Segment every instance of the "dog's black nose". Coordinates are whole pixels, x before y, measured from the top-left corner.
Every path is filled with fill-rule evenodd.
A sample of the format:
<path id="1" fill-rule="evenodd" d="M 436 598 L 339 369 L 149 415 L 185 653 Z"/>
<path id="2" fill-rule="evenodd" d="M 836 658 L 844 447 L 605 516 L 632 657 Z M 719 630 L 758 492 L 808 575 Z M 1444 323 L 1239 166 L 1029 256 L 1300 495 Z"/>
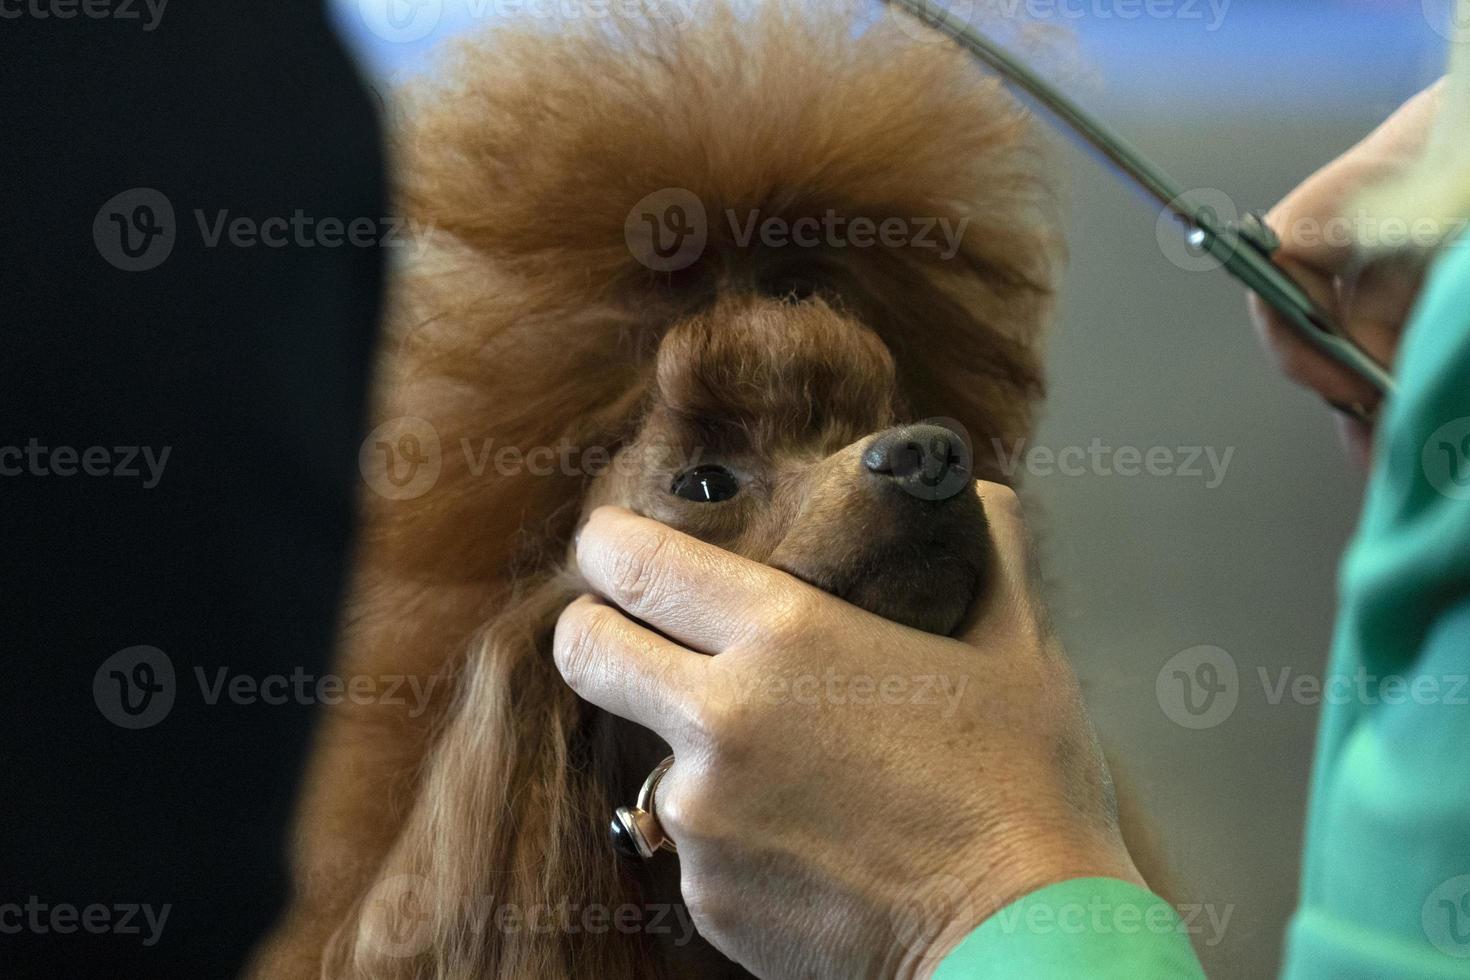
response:
<path id="1" fill-rule="evenodd" d="M 960 435 L 946 427 L 930 424 L 920 424 L 891 429 L 877 435 L 862 454 L 863 467 L 871 473 L 891 481 L 916 497 L 931 500 L 947 499 L 972 481 L 970 448 Z"/>

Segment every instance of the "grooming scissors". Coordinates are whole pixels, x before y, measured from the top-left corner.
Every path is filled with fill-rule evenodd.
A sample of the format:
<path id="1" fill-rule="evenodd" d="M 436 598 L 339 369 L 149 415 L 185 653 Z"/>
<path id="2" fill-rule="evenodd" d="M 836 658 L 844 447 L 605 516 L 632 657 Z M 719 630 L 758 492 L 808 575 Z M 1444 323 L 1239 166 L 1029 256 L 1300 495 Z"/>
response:
<path id="1" fill-rule="evenodd" d="M 1292 276 L 1270 259 L 1282 244 L 1259 213 L 1250 213 L 1237 221 L 1222 220 L 1211 207 L 1197 203 L 1140 152 L 1002 48 L 933 0 L 886 0 L 955 40 L 975 57 L 1044 106 L 1057 119 L 1108 159 L 1123 175 L 1182 222 L 1191 246 L 1216 258 L 1228 272 L 1280 314 L 1296 335 L 1370 384 L 1384 397 L 1392 394 L 1396 385 L 1390 373 L 1350 337 L 1308 294 Z"/>

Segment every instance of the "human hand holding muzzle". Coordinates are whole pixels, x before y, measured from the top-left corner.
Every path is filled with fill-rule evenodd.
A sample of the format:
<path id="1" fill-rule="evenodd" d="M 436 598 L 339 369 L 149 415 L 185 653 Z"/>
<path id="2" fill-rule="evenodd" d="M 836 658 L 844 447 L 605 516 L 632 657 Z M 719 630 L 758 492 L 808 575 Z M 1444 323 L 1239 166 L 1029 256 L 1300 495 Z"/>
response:
<path id="1" fill-rule="evenodd" d="M 701 935 L 761 977 L 922 977 L 978 923 L 1012 900 L 1053 882 L 1081 876 L 1109 876 L 1142 883 L 1119 833 L 1112 787 L 1072 674 L 1047 625 L 1029 578 L 1029 548 L 1014 492 L 995 484 L 980 484 L 995 546 L 992 581 L 957 639 L 892 624 L 791 577 L 622 510 L 599 509 L 583 528 L 576 557 L 595 595 L 574 601 L 557 623 L 556 663 L 571 686 L 593 704 L 652 729 L 673 747 L 675 761 L 657 784 L 655 820 L 678 846 L 683 896 Z"/>

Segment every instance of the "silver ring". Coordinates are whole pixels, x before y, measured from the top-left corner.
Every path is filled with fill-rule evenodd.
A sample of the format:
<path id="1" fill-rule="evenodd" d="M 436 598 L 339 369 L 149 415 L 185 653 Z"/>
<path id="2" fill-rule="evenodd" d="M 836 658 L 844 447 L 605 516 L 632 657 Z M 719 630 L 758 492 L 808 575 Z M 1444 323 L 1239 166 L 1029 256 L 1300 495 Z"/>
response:
<path id="1" fill-rule="evenodd" d="M 656 816 L 656 790 L 662 779 L 674 763 L 674 756 L 670 755 L 660 762 L 651 772 L 640 789 L 635 807 L 618 807 L 611 822 L 610 831 L 614 846 L 625 857 L 647 860 L 660 850 L 677 853 L 677 847 L 664 831 Z"/>

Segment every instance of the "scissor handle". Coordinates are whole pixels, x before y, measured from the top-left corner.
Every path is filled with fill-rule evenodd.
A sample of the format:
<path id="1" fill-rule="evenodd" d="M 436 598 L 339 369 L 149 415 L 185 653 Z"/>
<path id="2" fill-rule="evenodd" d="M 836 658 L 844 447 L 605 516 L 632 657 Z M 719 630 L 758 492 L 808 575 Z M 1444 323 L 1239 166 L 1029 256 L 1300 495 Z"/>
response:
<path id="1" fill-rule="evenodd" d="M 1332 316 L 1313 300 L 1298 282 L 1272 259 L 1281 242 L 1256 212 L 1237 222 L 1216 222 L 1207 211 L 1186 216 L 1195 226 L 1189 237 L 1192 244 L 1216 257 L 1230 273 L 1280 314 L 1294 333 L 1316 349 L 1362 378 L 1384 397 L 1394 394 L 1396 384 L 1390 373 L 1338 325 Z"/>

